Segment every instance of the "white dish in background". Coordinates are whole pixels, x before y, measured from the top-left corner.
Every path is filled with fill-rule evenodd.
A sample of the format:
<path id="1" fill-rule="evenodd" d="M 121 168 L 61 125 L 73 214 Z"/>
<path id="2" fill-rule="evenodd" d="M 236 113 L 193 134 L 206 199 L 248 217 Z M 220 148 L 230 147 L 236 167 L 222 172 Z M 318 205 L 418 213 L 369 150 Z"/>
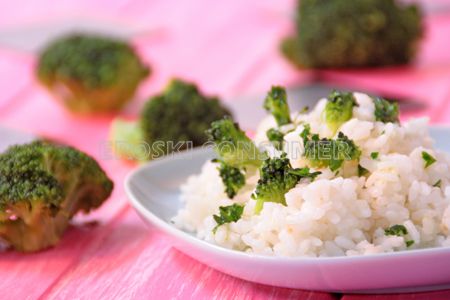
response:
<path id="1" fill-rule="evenodd" d="M 25 133 L 21 132 L 11 129 L 3 127 L 0 126 L 0 153 L 7 149 L 10 146 L 14 144 L 26 143 L 31 141 L 35 139 L 35 137 L 30 134 Z"/>
<path id="2" fill-rule="evenodd" d="M 214 157 L 212 149 L 197 149 L 192 151 L 184 152 L 153 161 L 138 168 L 126 178 L 125 188 L 131 204 L 147 223 L 156 227 L 172 237 L 173 245 L 182 252 L 218 270 L 236 277 L 259 283 L 283 287 L 336 292 L 349 292 L 378 293 L 424 291 L 450 288 L 450 248 L 440 248 L 424 249 L 364 256 L 319 258 L 287 258 L 253 255 L 220 247 L 196 238 L 193 234 L 179 230 L 169 222 L 181 207 L 179 186 L 191 175 L 199 172 L 204 162 Z M 436 141 L 436 148 L 450 152 L 450 127 L 431 127 L 431 135 Z"/>

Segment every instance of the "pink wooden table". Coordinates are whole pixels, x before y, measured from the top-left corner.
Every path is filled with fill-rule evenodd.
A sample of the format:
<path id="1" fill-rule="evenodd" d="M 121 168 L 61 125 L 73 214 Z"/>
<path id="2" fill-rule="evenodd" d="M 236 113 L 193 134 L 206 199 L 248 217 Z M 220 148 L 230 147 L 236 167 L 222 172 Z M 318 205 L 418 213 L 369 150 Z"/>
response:
<path id="1" fill-rule="evenodd" d="M 236 279 L 216 271 L 189 258 L 171 247 L 165 236 L 151 228 L 147 228 L 127 204 L 122 185 L 123 177 L 133 167 L 119 161 L 102 159 L 99 148 L 106 139 L 110 118 L 78 118 L 70 115 L 52 101 L 34 81 L 33 70 L 35 59 L 32 55 L 0 47 L 0 124 L 58 139 L 76 146 L 98 158 L 103 166 L 116 182 L 116 188 L 112 197 L 101 209 L 89 216 L 79 216 L 58 247 L 39 253 L 26 255 L 12 252 L 0 254 L 0 299 L 62 299 L 73 298 L 88 299 L 105 298 L 130 299 L 204 298 L 335 299 L 358 299 L 370 297 L 359 295 L 337 295 L 264 286 Z M 0 2 L 0 28 L 13 25 L 18 22 L 32 22 L 69 15 L 101 15 L 106 18 L 123 20 L 156 29 L 151 34 L 138 36 L 133 40 L 146 60 L 152 64 L 155 74 L 142 88 L 139 93 L 141 99 L 161 88 L 170 76 L 180 76 L 196 81 L 207 91 L 229 97 L 243 93 L 261 93 L 273 84 L 293 85 L 307 81 L 312 75 L 307 72 L 300 73 L 292 69 L 277 53 L 277 43 L 290 29 L 289 12 L 293 4 L 293 0 L 271 1 L 267 0 L 229 1 L 194 0 L 190 1 L 163 0 L 143 1 L 120 0 L 82 1 L 48 1 L 30 1 L 25 4 Z M 433 122 L 441 123 L 450 121 L 450 54 L 448 40 L 450 33 L 450 17 L 442 14 L 428 17 L 426 23 L 427 32 L 416 66 L 374 71 L 328 71 L 323 73 L 324 78 L 338 84 L 351 83 L 357 87 L 397 93 L 423 100 L 428 106 L 421 114 L 428 114 Z M 437 299 L 450 298 L 450 290 L 432 293 L 376 296 L 377 299 Z M 88 221 L 98 220 L 99 226 L 90 226 Z"/>

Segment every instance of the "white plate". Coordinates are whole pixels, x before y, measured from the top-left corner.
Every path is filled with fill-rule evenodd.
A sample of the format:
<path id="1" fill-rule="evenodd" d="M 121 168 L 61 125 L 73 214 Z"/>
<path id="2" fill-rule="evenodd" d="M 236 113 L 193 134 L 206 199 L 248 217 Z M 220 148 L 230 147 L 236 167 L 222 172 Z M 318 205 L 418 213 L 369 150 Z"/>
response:
<path id="1" fill-rule="evenodd" d="M 24 143 L 30 142 L 36 138 L 29 134 L 21 132 L 11 129 L 3 127 L 0 126 L 0 153 L 7 149 L 10 145 Z"/>
<path id="2" fill-rule="evenodd" d="M 223 248 L 203 241 L 191 234 L 178 229 L 171 224 L 170 220 L 181 207 L 179 186 L 188 176 L 199 172 L 204 162 L 215 156 L 211 149 L 197 149 L 156 160 L 137 169 L 128 176 L 125 183 L 126 191 L 132 205 L 147 223 L 158 228 L 171 236 L 175 247 L 186 254 L 220 271 L 249 281 L 283 287 L 336 292 L 364 292 L 369 293 L 406 292 L 432 290 L 450 288 L 450 248 L 435 248 L 365 256 L 349 257 L 314 258 L 282 258 L 248 254 Z M 442 127 L 432 127 L 431 134 L 437 142 L 437 147 L 450 152 L 450 128 Z"/>

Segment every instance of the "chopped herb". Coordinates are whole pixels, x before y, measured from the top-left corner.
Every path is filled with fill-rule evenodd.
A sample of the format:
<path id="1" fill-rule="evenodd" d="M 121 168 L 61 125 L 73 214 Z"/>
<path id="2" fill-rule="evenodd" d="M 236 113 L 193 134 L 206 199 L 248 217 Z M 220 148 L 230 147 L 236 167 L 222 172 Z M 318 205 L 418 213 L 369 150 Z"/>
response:
<path id="1" fill-rule="evenodd" d="M 380 98 L 374 98 L 373 100 L 375 107 L 375 117 L 376 121 L 380 121 L 384 123 L 399 123 L 399 111 L 398 104 L 395 102 L 391 102 L 387 100 Z"/>
<path id="2" fill-rule="evenodd" d="M 282 150 L 283 144 L 284 134 L 280 131 L 274 128 L 270 128 L 266 133 L 266 135 L 269 140 L 274 146 L 277 150 Z"/>
<path id="3" fill-rule="evenodd" d="M 396 224 L 398 225 L 394 225 L 386 229 L 385 230 L 385 235 L 388 236 L 402 236 L 408 234 L 408 232 L 405 226 L 404 225 L 400 225 Z"/>
<path id="4" fill-rule="evenodd" d="M 216 221 L 217 225 L 214 227 L 213 232 L 215 234 L 219 226 L 223 225 L 223 224 L 235 222 L 239 220 L 243 214 L 244 206 L 235 203 L 235 204 L 228 206 L 223 206 L 219 207 L 219 209 L 220 215 L 213 215 L 214 220 Z"/>
<path id="5" fill-rule="evenodd" d="M 338 169 L 334 174 L 335 177 L 338 176 L 338 175 L 340 171 Z"/>
<path id="6" fill-rule="evenodd" d="M 407 247 L 409 247 L 413 245 L 414 244 L 414 240 L 407 240 L 405 243 Z"/>
<path id="7" fill-rule="evenodd" d="M 367 175 L 369 172 L 368 170 L 360 165 L 358 165 L 358 175 L 359 177 Z"/>
<path id="8" fill-rule="evenodd" d="M 317 171 L 319 172 L 311 172 L 310 174 L 310 169 L 306 167 L 304 168 L 298 168 L 287 171 L 291 174 L 297 175 L 298 177 L 302 179 L 304 178 L 308 178 L 312 180 L 314 180 L 317 176 L 321 174 L 323 172 Z"/>
<path id="9" fill-rule="evenodd" d="M 300 111 L 301 114 L 304 114 L 308 112 L 309 111 L 309 107 L 308 106 L 304 106 L 306 107 L 303 107 Z"/>
<path id="10" fill-rule="evenodd" d="M 434 185 L 433 183 L 433 187 L 439 187 L 440 189 L 442 181 L 440 178 Z"/>
<path id="11" fill-rule="evenodd" d="M 381 135 L 385 134 L 385 130 L 384 129 L 381 133 Z"/>
<path id="12" fill-rule="evenodd" d="M 303 141 L 303 143 L 304 147 L 305 147 L 308 141 L 310 134 L 311 128 L 309 124 L 305 124 L 304 127 L 303 131 L 300 133 L 300 137 L 302 137 Z"/>
<path id="13" fill-rule="evenodd" d="M 428 153 L 424 151 L 422 153 L 422 157 L 425 162 L 425 168 L 427 168 L 432 165 L 432 164 L 436 162 L 436 159 Z"/>
<path id="14" fill-rule="evenodd" d="M 370 155 L 373 160 L 376 160 L 378 158 L 379 154 L 379 152 L 372 152 Z"/>

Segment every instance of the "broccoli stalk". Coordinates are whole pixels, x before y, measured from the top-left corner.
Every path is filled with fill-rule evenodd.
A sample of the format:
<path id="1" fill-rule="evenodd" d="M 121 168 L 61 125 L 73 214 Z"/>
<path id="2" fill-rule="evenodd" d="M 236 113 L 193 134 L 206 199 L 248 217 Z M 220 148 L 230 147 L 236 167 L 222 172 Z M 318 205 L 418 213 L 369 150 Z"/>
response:
<path id="1" fill-rule="evenodd" d="M 218 98 L 203 95 L 195 85 L 178 79 L 173 79 L 161 94 L 152 97 L 145 103 L 138 120 L 134 122 L 125 122 L 119 119 L 112 124 L 110 136 L 113 144 L 130 145 L 122 147 L 123 151 L 118 148 L 115 149 L 118 156 L 129 159 L 137 153 L 140 157 L 134 157 L 134 160 L 146 160 L 169 154 L 175 150 L 183 150 L 193 146 L 200 146 L 207 142 L 208 138 L 205 132 L 213 121 L 218 120 L 226 116 L 231 116 L 230 111 L 221 104 Z M 140 149 L 131 150 L 136 145 L 140 145 Z M 146 153 L 142 153 L 144 144 L 147 148 Z M 157 147 L 151 146 L 157 141 Z"/>
<path id="2" fill-rule="evenodd" d="M 285 125 L 291 123 L 289 107 L 287 101 L 287 94 L 285 88 L 280 86 L 275 86 L 271 88 L 271 89 L 265 99 L 264 104 L 264 108 L 271 113 L 274 117 L 279 127 L 280 126 Z"/>
<path id="3" fill-rule="evenodd" d="M 278 158 L 269 158 L 265 160 L 260 170 L 260 178 L 258 181 L 254 194 L 252 194 L 252 198 L 256 200 L 255 213 L 259 214 L 262 209 L 265 202 L 274 202 L 286 205 L 285 194 L 291 189 L 296 186 L 299 181 L 304 178 L 308 178 L 312 180 L 322 172 L 316 172 L 310 173 L 310 168 L 293 169 L 285 152 Z"/>
<path id="4" fill-rule="evenodd" d="M 214 142 L 214 148 L 220 159 L 224 163 L 235 168 L 254 167 L 258 168 L 261 164 L 263 160 L 267 158 L 267 154 L 260 152 L 256 146 L 239 127 L 239 125 L 228 118 L 224 118 L 224 119 L 213 122 L 210 129 L 206 132 L 210 136 L 210 141 Z"/>
<path id="5" fill-rule="evenodd" d="M 358 105 L 352 93 L 344 93 L 342 92 L 334 91 L 328 96 L 328 100 L 324 112 L 327 125 L 335 134 L 341 125 L 352 118 L 353 112 L 353 107 Z"/>
<path id="6" fill-rule="evenodd" d="M 211 124 L 211 128 L 207 132 L 210 139 L 214 144 L 214 148 L 219 157 L 216 162 L 220 161 L 219 172 L 225 187 L 225 191 L 231 199 L 237 194 L 238 190 L 245 185 L 245 176 L 241 170 L 244 169 L 255 169 L 260 167 L 263 160 L 267 158 L 267 154 L 260 152 L 255 145 L 239 127 L 239 125 L 228 118 L 216 121 Z"/>
<path id="7" fill-rule="evenodd" d="M 134 49 L 124 42 L 104 37 L 78 34 L 61 38 L 53 42 L 41 53 L 37 68 L 37 76 L 40 82 L 73 112 L 82 114 L 105 113 L 119 111 L 132 97 L 141 81 L 149 75 L 150 69 L 142 63 Z"/>
<path id="8" fill-rule="evenodd" d="M 37 251 L 56 245 L 69 224 L 70 219 L 79 211 L 87 212 L 100 206 L 110 195 L 113 188 L 113 184 L 94 159 L 71 147 L 59 146 L 41 142 L 34 142 L 29 144 L 11 147 L 4 153 L 0 155 L 0 238 L 4 240 L 17 250 L 25 252 Z"/>

